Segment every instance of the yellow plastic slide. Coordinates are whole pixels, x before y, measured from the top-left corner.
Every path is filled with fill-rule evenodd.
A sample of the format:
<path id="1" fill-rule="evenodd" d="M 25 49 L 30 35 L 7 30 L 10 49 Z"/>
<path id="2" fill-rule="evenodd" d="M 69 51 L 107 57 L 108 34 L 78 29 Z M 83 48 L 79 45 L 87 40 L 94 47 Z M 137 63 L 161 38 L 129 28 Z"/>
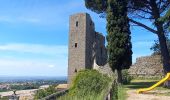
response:
<path id="1" fill-rule="evenodd" d="M 155 84 L 148 88 L 139 89 L 137 92 L 138 94 L 141 93 L 152 90 L 153 89 L 163 83 L 168 80 L 170 80 L 170 73 L 167 73 L 166 77 L 165 77 Z"/>

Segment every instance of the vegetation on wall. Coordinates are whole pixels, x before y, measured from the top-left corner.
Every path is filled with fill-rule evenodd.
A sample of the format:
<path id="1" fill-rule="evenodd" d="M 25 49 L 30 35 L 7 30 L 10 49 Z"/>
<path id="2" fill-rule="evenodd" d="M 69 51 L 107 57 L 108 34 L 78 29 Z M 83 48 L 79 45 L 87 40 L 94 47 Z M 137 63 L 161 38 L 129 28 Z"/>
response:
<path id="1" fill-rule="evenodd" d="M 78 72 L 78 73 L 74 80 L 73 79 L 73 83 L 69 91 L 69 93 L 59 99 L 62 100 L 69 100 L 67 99 L 72 100 L 103 100 L 104 97 L 109 90 L 110 87 L 112 82 L 111 78 L 110 78 L 106 75 L 104 75 L 95 70 L 85 70 Z"/>

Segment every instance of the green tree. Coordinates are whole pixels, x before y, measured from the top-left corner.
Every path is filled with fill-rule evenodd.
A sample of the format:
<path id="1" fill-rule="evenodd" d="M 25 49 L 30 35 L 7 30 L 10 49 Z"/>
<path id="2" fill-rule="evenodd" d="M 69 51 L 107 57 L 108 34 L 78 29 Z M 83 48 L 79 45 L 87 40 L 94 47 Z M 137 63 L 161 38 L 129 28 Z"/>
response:
<path id="1" fill-rule="evenodd" d="M 108 51 L 108 58 L 109 64 L 113 71 L 116 69 L 118 77 L 118 83 L 122 83 L 122 69 L 128 69 L 132 63 L 132 49 L 131 40 L 130 33 L 131 35 L 129 28 L 129 23 L 127 15 L 127 6 L 126 8 L 127 2 L 124 0 L 112 0 L 108 1 L 107 17 L 107 34 L 108 32 L 107 39 L 108 43 L 107 47 Z"/>
<path id="2" fill-rule="evenodd" d="M 150 48 L 153 52 L 152 56 L 153 55 L 161 55 L 160 45 L 158 40 L 155 40 L 155 42 L 151 48 Z M 168 40 L 166 41 L 169 53 L 170 53 L 170 39 L 166 39 Z"/>
<path id="3" fill-rule="evenodd" d="M 43 98 L 47 96 L 56 92 L 55 87 L 55 85 L 51 86 L 47 87 L 49 88 L 43 89 L 38 90 L 34 97 L 35 100 L 38 100 Z"/>
<path id="4" fill-rule="evenodd" d="M 170 57 L 167 46 L 166 41 L 166 35 L 165 37 L 166 32 L 166 28 L 164 28 L 164 22 L 160 21 L 159 21 L 162 16 L 167 12 L 170 5 L 170 1 L 168 0 L 128 0 L 128 6 L 127 4 L 128 9 L 129 19 L 130 22 L 147 30 L 157 35 L 158 37 L 159 42 L 160 46 L 162 59 L 164 71 L 165 74 L 169 72 L 170 72 Z M 108 6 L 107 1 L 108 0 L 85 0 L 85 4 L 88 9 L 90 9 L 95 12 L 99 14 L 106 15 L 106 10 Z M 138 18 L 138 19 L 142 19 L 149 22 L 153 23 L 153 27 L 147 26 L 148 25 L 143 23 L 139 20 L 134 20 Z M 166 85 L 166 86 L 170 87 L 170 81 L 168 81 Z M 112 0 L 114 1 L 116 0 Z"/>
<path id="5" fill-rule="evenodd" d="M 164 28 L 169 30 L 167 31 L 170 31 L 170 7 L 169 9 L 163 17 L 161 17 L 159 21 L 163 22 L 164 24 Z"/>

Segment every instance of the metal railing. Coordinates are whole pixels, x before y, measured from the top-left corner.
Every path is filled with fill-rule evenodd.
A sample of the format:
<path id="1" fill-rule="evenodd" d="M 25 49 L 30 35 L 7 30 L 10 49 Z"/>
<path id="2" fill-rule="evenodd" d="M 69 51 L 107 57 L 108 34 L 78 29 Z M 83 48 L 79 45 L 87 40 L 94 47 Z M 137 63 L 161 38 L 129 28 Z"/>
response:
<path id="1" fill-rule="evenodd" d="M 48 96 L 41 99 L 42 100 L 57 100 L 58 97 L 59 99 L 59 97 L 64 95 L 70 90 L 67 89 L 65 90 L 59 91 Z"/>

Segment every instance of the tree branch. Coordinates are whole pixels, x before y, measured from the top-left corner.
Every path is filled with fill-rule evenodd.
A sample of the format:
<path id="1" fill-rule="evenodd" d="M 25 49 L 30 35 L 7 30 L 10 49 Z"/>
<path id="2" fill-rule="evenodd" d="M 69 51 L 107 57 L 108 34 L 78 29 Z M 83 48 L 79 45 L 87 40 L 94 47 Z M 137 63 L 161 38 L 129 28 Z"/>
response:
<path id="1" fill-rule="evenodd" d="M 127 8 L 133 11 L 140 11 L 144 13 L 151 14 L 153 13 L 151 12 L 150 11 L 146 9 L 147 10 L 140 8 L 142 9 L 138 8 L 129 7 Z"/>
<path id="2" fill-rule="evenodd" d="M 170 1 L 168 1 L 164 3 L 162 7 L 160 7 L 160 13 L 164 12 L 170 5 Z"/>
<path id="3" fill-rule="evenodd" d="M 141 9 L 137 9 L 140 11 L 150 14 L 151 14 L 153 13 L 147 10 Z"/>
<path id="4" fill-rule="evenodd" d="M 135 14 L 140 18 L 152 20 L 155 18 L 150 17 L 146 17 L 145 14 L 141 15 L 137 13 Z"/>
<path id="5" fill-rule="evenodd" d="M 129 21 L 133 23 L 146 29 L 149 30 L 149 31 L 154 33 L 157 34 L 157 31 L 143 24 L 132 19 L 129 19 Z"/>

